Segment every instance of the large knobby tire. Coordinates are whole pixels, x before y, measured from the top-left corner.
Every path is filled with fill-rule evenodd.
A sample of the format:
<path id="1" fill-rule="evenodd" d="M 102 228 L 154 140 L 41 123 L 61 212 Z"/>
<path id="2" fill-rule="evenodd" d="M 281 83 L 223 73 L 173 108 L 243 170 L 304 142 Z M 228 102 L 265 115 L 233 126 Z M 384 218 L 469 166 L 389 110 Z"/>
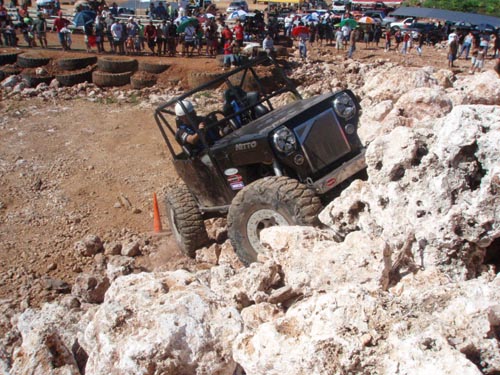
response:
<path id="1" fill-rule="evenodd" d="M 0 52 L 0 65 L 14 64 L 17 60 L 17 56 L 21 53 L 19 52 L 14 52 L 16 53 L 8 52 Z"/>
<path id="2" fill-rule="evenodd" d="M 17 63 L 20 67 L 25 68 L 34 68 L 46 65 L 50 62 L 51 58 L 35 52 L 31 53 L 30 52 L 26 53 L 20 54 L 17 57 Z"/>
<path id="3" fill-rule="evenodd" d="M 201 213 L 196 202 L 184 183 L 180 183 L 168 188 L 165 199 L 166 213 L 172 233 L 181 251 L 188 256 L 194 258 L 196 254 L 196 250 L 199 249 L 208 243 L 208 236 Z"/>
<path id="4" fill-rule="evenodd" d="M 39 75 L 28 73 L 22 72 L 24 73 L 21 73 L 22 78 L 27 82 L 28 86 L 32 88 L 36 88 L 39 84 L 44 83 L 48 85 L 50 85 L 50 84 L 54 78 L 54 76 L 50 75 Z"/>
<path id="5" fill-rule="evenodd" d="M 126 85 L 130 83 L 130 78 L 133 72 L 117 73 L 116 74 L 98 71 L 93 71 L 92 76 L 92 82 L 100 87 L 104 87 L 121 86 Z"/>
<path id="6" fill-rule="evenodd" d="M 55 76 L 58 82 L 63 86 L 72 86 L 81 83 L 86 82 L 91 83 L 92 81 L 92 72 L 93 71 L 90 70 L 86 71 L 81 71 L 73 73 L 60 74 L 56 74 Z"/>
<path id="7" fill-rule="evenodd" d="M 137 68 L 138 63 L 136 59 L 125 57 L 104 56 L 98 58 L 98 69 L 103 72 L 113 73 L 117 73 L 134 72 Z"/>
<path id="8" fill-rule="evenodd" d="M 261 179 L 247 186 L 236 195 L 230 207 L 227 218 L 228 236 L 239 259 L 247 265 L 257 260 L 257 254 L 265 249 L 260 242 L 260 232 L 265 228 L 273 226 L 290 225 L 304 225 L 309 226 L 319 224 L 317 215 L 322 208 L 320 200 L 310 188 L 291 178 L 274 176 Z"/>
<path id="9" fill-rule="evenodd" d="M 69 71 L 77 70 L 82 69 L 90 65 L 96 64 L 98 58 L 94 56 L 83 56 L 81 57 L 75 57 L 61 58 L 56 61 L 58 65 L 62 70 Z"/>
<path id="10" fill-rule="evenodd" d="M 143 71 L 154 74 L 159 74 L 167 70 L 171 65 L 169 64 L 158 63 L 154 63 L 142 61 L 140 61 L 138 71 Z"/>

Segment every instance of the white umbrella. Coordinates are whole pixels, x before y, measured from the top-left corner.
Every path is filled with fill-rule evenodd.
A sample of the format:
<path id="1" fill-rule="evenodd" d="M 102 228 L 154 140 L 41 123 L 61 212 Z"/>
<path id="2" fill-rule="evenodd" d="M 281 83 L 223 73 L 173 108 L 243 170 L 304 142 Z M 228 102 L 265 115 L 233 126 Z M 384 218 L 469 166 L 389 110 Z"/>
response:
<path id="1" fill-rule="evenodd" d="M 246 11 L 242 10 L 236 10 L 229 15 L 228 19 L 235 19 L 244 18 L 249 14 Z"/>

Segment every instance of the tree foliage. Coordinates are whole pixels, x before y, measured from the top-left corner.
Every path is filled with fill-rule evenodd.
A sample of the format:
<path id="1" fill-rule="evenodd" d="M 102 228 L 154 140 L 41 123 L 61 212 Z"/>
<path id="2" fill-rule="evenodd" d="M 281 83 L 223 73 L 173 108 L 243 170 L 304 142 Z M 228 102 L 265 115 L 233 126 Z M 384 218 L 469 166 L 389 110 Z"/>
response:
<path id="1" fill-rule="evenodd" d="M 407 0 L 404 5 L 411 6 L 417 6 L 419 5 L 423 7 L 445 9 L 449 10 L 483 14 L 500 17 L 500 0 Z"/>

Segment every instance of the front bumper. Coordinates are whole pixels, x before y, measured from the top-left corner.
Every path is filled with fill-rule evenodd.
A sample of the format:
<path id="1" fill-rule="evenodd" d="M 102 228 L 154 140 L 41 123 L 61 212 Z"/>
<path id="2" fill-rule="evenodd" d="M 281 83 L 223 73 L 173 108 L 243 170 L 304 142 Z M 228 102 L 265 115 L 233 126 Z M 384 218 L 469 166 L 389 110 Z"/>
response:
<path id="1" fill-rule="evenodd" d="M 320 179 L 312 183 L 312 187 L 319 195 L 324 194 L 347 179 L 354 175 L 360 171 L 366 168 L 365 155 L 366 149 L 363 149 L 360 154 L 346 162 L 331 172 L 324 176 Z"/>

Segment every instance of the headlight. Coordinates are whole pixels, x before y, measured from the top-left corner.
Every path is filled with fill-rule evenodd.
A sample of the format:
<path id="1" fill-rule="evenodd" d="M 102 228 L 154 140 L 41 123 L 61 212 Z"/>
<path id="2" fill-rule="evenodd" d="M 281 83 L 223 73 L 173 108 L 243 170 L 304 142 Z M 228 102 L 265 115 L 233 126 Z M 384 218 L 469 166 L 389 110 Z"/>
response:
<path id="1" fill-rule="evenodd" d="M 275 148 L 280 152 L 287 154 L 291 153 L 297 149 L 297 142 L 295 137 L 292 131 L 286 127 L 281 127 L 274 133 L 272 138 Z"/>
<path id="2" fill-rule="evenodd" d="M 348 94 L 344 92 L 336 96 L 333 102 L 333 106 L 335 111 L 337 115 L 345 119 L 349 119 L 356 115 L 357 110 L 356 105 L 354 101 Z"/>

